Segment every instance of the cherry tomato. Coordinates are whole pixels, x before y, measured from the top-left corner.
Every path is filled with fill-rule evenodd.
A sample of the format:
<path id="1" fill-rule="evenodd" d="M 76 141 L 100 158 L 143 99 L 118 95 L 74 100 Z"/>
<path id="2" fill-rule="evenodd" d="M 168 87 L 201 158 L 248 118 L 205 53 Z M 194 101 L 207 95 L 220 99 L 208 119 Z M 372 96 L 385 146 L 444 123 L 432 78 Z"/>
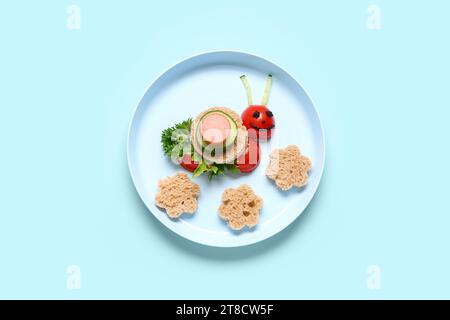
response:
<path id="1" fill-rule="evenodd" d="M 237 160 L 237 166 L 241 172 L 246 173 L 250 172 L 256 169 L 256 168 L 259 164 L 260 160 L 260 149 L 259 144 L 257 139 L 253 139 L 249 138 L 248 141 L 247 147 L 245 153 L 240 156 Z"/>
<path id="2" fill-rule="evenodd" d="M 180 162 L 180 166 L 187 170 L 193 173 L 198 166 L 198 163 L 193 161 L 193 160 L 190 154 L 185 154 L 181 160 Z"/>
<path id="3" fill-rule="evenodd" d="M 273 114 L 266 106 L 262 105 L 249 105 L 243 112 L 241 116 L 244 125 L 249 129 L 254 128 L 257 132 L 257 138 L 270 139 L 272 134 L 272 130 L 275 126 L 275 120 Z"/>

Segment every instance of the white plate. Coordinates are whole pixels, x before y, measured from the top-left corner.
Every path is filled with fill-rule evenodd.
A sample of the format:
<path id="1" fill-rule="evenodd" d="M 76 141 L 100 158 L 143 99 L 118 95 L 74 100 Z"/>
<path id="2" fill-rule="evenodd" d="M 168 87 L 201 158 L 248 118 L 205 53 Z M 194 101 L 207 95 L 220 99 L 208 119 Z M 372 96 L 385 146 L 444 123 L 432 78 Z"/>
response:
<path id="1" fill-rule="evenodd" d="M 170 68 L 154 81 L 145 94 L 136 109 L 130 125 L 127 148 L 129 169 L 136 188 L 142 200 L 157 219 L 168 228 L 183 237 L 201 244 L 220 247 L 234 247 L 252 244 L 265 239 L 281 231 L 298 217 L 308 205 L 318 187 L 322 174 L 324 163 L 324 140 L 321 122 L 310 98 L 296 80 L 277 65 L 260 57 L 246 53 L 231 51 L 217 51 L 197 55 L 182 61 Z M 254 172 L 236 177 L 222 176 L 209 181 L 205 175 L 194 179 L 201 187 L 198 210 L 194 215 L 184 214 L 179 220 L 172 220 L 154 204 L 158 180 L 184 170 L 174 164 L 163 155 L 160 142 L 161 131 L 190 117 L 194 118 L 203 110 L 212 106 L 225 106 L 231 108 L 240 114 L 246 106 L 246 95 L 239 77 L 243 74 L 247 74 L 253 88 L 254 102 L 258 104 L 262 96 L 266 77 L 270 72 L 273 76 L 273 85 L 268 106 L 275 115 L 277 129 L 270 142 L 261 142 L 261 163 Z M 303 153 L 312 159 L 312 167 L 308 185 L 302 189 L 294 188 L 287 192 L 280 191 L 264 174 L 270 150 L 277 147 L 284 147 L 289 144 L 297 144 Z M 244 183 L 249 184 L 264 201 L 259 224 L 251 230 L 246 228 L 239 232 L 231 231 L 223 220 L 218 217 L 217 210 L 221 202 L 221 195 L 225 188 L 236 187 Z"/>

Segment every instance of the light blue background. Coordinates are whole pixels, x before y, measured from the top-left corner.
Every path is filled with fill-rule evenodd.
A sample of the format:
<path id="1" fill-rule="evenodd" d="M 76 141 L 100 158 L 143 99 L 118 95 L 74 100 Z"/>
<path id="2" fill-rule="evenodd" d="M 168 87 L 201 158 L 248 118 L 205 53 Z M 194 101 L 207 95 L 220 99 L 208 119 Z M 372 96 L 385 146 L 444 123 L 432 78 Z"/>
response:
<path id="1" fill-rule="evenodd" d="M 450 298 L 449 209 L 450 152 L 448 148 L 450 108 L 449 97 L 450 50 L 448 16 L 450 9 L 449 1 L 376 1 L 382 11 L 382 28 L 378 31 L 366 29 L 366 10 L 371 1 L 164 1 L 75 1 L 81 8 L 81 30 L 66 29 L 66 7 L 70 1 L 10 1 L 1 5 L 0 116 L 0 298 L 418 298 Z M 126 164 L 126 134 L 132 111 L 152 80 L 169 66 L 190 55 L 216 49 L 246 50 L 277 62 L 299 80 L 312 97 L 323 120 L 327 146 L 326 169 L 318 193 L 305 213 L 284 232 L 258 245 L 229 251 L 204 247 L 185 241 L 165 229 L 144 207 L 133 188 Z M 81 267 L 81 290 L 66 289 L 66 267 L 73 264 Z M 381 290 L 368 290 L 366 268 L 373 264 L 381 267 Z"/>

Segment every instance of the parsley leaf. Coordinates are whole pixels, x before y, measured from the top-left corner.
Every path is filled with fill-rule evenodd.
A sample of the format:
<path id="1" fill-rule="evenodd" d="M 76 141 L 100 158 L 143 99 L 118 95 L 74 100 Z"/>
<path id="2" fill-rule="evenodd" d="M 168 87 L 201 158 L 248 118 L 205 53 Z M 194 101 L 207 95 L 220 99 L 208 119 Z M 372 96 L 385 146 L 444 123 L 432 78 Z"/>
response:
<path id="1" fill-rule="evenodd" d="M 190 118 L 164 130 L 161 135 L 161 142 L 164 153 L 167 156 L 171 156 L 173 151 L 175 147 L 183 145 L 190 137 L 190 131 L 192 123 L 192 119 Z M 183 148 L 179 148 L 179 157 L 183 157 Z"/>

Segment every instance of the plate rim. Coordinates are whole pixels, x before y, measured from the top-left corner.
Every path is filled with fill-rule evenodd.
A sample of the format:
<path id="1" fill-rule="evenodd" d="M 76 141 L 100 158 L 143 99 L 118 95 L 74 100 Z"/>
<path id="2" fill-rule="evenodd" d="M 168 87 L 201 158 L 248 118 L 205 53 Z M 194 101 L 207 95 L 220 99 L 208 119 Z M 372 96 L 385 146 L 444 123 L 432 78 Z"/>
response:
<path id="1" fill-rule="evenodd" d="M 253 245 L 264 241 L 285 230 L 290 225 L 297 220 L 308 207 L 314 198 L 321 183 L 325 167 L 326 151 L 325 134 L 324 129 L 320 115 L 315 103 L 311 96 L 298 80 L 294 77 L 284 68 L 271 60 L 256 54 L 241 50 L 225 49 L 223 50 L 214 50 L 206 51 L 191 55 L 176 62 L 163 70 L 147 87 L 133 110 L 131 118 L 129 121 L 126 146 L 127 150 L 127 158 L 128 170 L 132 180 L 135 191 L 138 193 L 140 199 L 144 204 L 147 209 L 159 222 L 176 235 L 193 243 L 209 247 L 220 248 L 236 248 Z M 313 191 L 304 208 L 292 219 L 286 223 L 283 223 L 280 228 L 275 231 L 268 231 L 263 238 L 255 241 L 249 241 L 241 243 L 228 245 L 222 245 L 213 243 L 197 241 L 188 237 L 187 235 L 180 233 L 172 228 L 150 209 L 143 197 L 136 184 L 136 178 L 131 165 L 131 158 L 130 141 L 133 124 L 138 110 L 148 91 L 168 72 L 172 69 L 192 59 L 198 58 L 201 56 L 213 55 L 216 54 L 241 54 L 265 61 L 277 67 L 287 74 L 304 92 L 306 96 L 310 101 L 317 118 L 320 128 L 320 132 L 322 137 L 323 155 L 318 178 L 318 182 Z"/>

